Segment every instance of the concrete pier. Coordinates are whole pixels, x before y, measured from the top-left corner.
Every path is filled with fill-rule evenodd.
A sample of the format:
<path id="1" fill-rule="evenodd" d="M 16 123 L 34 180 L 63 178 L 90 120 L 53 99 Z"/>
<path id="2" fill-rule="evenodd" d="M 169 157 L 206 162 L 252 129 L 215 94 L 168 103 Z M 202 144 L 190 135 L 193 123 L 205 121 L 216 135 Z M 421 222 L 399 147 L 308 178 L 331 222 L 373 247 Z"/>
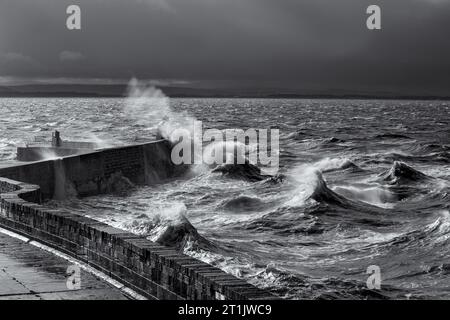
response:
<path id="1" fill-rule="evenodd" d="M 0 300 L 12 299 L 13 300 L 48 300 L 73 299 L 92 300 L 96 299 L 107 300 L 123 300 L 129 298 L 119 290 L 106 282 L 83 270 L 80 270 L 80 288 L 69 289 L 67 285 L 70 276 L 67 272 L 68 268 L 72 265 L 69 261 L 38 248 L 24 241 L 11 237 L 0 232 Z"/>
<path id="2" fill-rule="evenodd" d="M 27 143 L 25 147 L 17 147 L 17 160 L 29 162 L 32 161 L 39 161 L 48 158 L 55 158 L 86 153 L 88 153 L 102 148 L 98 144 L 89 142 L 81 142 L 65 141 L 61 139 L 60 132 L 56 131 L 52 133 L 52 138 L 51 142 L 48 142 L 40 140 L 29 143 Z"/>

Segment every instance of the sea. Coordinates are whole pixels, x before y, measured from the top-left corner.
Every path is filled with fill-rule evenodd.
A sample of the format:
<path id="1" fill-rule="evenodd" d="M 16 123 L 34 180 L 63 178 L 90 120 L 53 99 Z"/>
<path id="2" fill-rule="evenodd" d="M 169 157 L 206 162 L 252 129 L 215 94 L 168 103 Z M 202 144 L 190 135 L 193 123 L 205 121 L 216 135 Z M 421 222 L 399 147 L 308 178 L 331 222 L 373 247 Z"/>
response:
<path id="1" fill-rule="evenodd" d="M 169 122 L 172 127 L 182 126 L 194 119 L 202 122 L 205 128 L 224 129 L 278 129 L 280 134 L 279 170 L 275 177 L 251 177 L 256 173 L 236 171 L 231 175 L 207 166 L 197 166 L 185 174 L 164 183 L 148 186 L 135 186 L 126 192 L 82 198 L 73 196 L 61 201 L 52 200 L 45 205 L 66 209 L 175 247 L 186 254 L 208 263 L 285 299 L 450 299 L 450 101 L 367 100 L 196 98 L 168 98 L 158 89 L 136 91 L 129 98 L 0 98 L 0 163 L 15 162 L 16 147 L 51 137 L 51 131 L 60 130 L 63 139 L 97 142 L 105 147 L 152 141 L 160 125 Z"/>

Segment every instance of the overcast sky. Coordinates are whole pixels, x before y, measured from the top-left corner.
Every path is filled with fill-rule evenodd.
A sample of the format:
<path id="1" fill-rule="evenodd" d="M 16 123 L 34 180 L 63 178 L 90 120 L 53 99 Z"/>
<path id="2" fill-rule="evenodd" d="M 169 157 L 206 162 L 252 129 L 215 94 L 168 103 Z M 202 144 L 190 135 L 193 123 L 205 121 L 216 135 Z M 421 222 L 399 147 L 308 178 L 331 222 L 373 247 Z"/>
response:
<path id="1" fill-rule="evenodd" d="M 304 90 L 348 90 L 377 92 L 386 91 L 420 94 L 450 94 L 450 0 L 25 0 L 0 0 L 0 84 L 28 81 L 66 82 L 77 81 L 100 83 L 114 83 L 128 80 L 132 77 L 158 80 L 162 83 L 186 84 L 200 86 L 223 84 L 233 86 L 274 87 Z M 71 4 L 78 4 L 82 11 L 82 31 L 70 31 L 66 29 L 66 7 Z M 366 28 L 366 8 L 371 4 L 378 4 L 382 9 L 382 31 L 371 31 Z"/>

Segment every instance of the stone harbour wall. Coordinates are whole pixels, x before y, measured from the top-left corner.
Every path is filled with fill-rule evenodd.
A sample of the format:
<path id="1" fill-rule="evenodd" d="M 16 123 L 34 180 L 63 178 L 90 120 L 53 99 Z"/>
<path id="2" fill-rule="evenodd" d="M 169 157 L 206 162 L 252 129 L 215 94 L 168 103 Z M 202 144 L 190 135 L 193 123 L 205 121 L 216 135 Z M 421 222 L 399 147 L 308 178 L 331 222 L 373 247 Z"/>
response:
<path id="1" fill-rule="evenodd" d="M 60 160 L 46 161 L 0 169 L 0 226 L 29 237 L 59 250 L 87 263 L 150 299 L 190 299 L 194 300 L 251 299 L 275 299 L 274 296 L 212 266 L 183 254 L 172 248 L 155 243 L 142 237 L 83 216 L 66 211 L 47 208 L 42 204 L 43 199 L 52 197 L 57 188 L 69 181 L 82 196 L 102 192 L 102 181 L 119 172 L 135 183 L 154 183 L 170 177 L 176 170 L 170 163 L 170 149 L 165 143 L 156 143 L 112 149 L 64 158 Z M 63 173 L 64 177 L 55 177 Z"/>
<path id="2" fill-rule="evenodd" d="M 110 192 L 111 178 L 120 174 L 134 184 L 152 184 L 159 183 L 173 176 L 177 168 L 172 163 L 170 159 L 171 148 L 168 142 L 163 140 L 148 143 L 107 149 L 50 160 L 21 164 L 0 168 L 0 177 L 3 177 L 32 184 L 40 185 L 43 198 L 48 199 L 64 197 L 66 192 L 76 192 L 78 196 L 87 196 Z"/>

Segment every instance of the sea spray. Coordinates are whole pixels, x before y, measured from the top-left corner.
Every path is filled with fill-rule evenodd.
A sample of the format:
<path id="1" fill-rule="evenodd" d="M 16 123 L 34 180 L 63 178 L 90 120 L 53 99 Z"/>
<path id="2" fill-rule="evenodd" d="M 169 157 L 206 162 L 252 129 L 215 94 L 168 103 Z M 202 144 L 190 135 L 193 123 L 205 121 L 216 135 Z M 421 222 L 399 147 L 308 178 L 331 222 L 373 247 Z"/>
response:
<path id="1" fill-rule="evenodd" d="M 238 164 L 244 164 L 249 163 L 262 165 L 268 174 L 276 174 L 279 168 L 279 129 L 270 129 L 270 136 L 267 129 L 249 129 L 245 131 L 241 129 L 231 129 L 221 130 L 210 128 L 203 131 L 203 124 L 192 116 L 184 112 L 174 111 L 171 107 L 169 98 L 161 90 L 141 82 L 134 78 L 128 84 L 128 96 L 125 103 L 124 111 L 126 115 L 140 125 L 146 126 L 154 130 L 163 138 L 168 140 L 173 144 L 172 157 L 173 163 L 178 165 L 183 164 L 195 165 L 193 171 L 204 172 L 205 165 Z M 206 145 L 205 151 L 202 149 Z M 270 139 L 270 147 L 268 144 Z"/>
<path id="2" fill-rule="evenodd" d="M 95 144 L 97 150 L 98 149 L 102 149 L 111 148 L 115 146 L 117 144 L 110 138 L 100 137 L 100 136 L 92 132 L 87 132 L 86 134 L 85 132 L 86 140 Z"/>
<path id="3" fill-rule="evenodd" d="M 127 117 L 133 120 L 138 124 L 146 126 L 155 130 L 164 138 L 172 142 L 176 142 L 172 135 L 176 129 L 182 129 L 193 133 L 193 124 L 196 119 L 184 112 L 175 112 L 171 107 L 170 102 L 170 98 L 164 94 L 162 90 L 138 81 L 134 78 L 129 81 L 127 92 L 127 97 L 125 102 L 124 111 Z"/>
<path id="4" fill-rule="evenodd" d="M 60 158 L 57 154 L 56 152 L 51 149 L 47 148 L 43 148 L 41 149 L 37 149 L 36 152 L 38 154 L 39 158 L 39 160 L 54 160 Z"/>
<path id="5" fill-rule="evenodd" d="M 77 196 L 77 192 L 71 181 L 67 178 L 66 173 L 64 162 L 62 159 L 57 159 L 53 161 L 54 165 L 54 189 L 53 200 L 65 200 L 69 198 L 75 197 Z"/>
<path id="6" fill-rule="evenodd" d="M 312 166 L 301 165 L 292 169 L 289 174 L 289 178 L 295 182 L 296 186 L 293 192 L 293 197 L 285 204 L 290 207 L 304 206 L 307 201 L 311 200 L 311 197 L 318 186 L 319 181 L 319 177 L 320 171 L 316 168 Z"/>
<path id="7" fill-rule="evenodd" d="M 180 132 L 185 136 L 189 137 L 188 144 L 193 147 L 194 153 L 183 156 L 193 157 L 190 162 L 195 163 L 201 162 L 194 157 L 201 158 L 201 153 L 194 151 L 201 147 L 201 132 L 195 130 L 196 118 L 184 112 L 176 111 L 172 109 L 170 102 L 170 98 L 164 94 L 162 90 L 138 81 L 135 77 L 129 81 L 127 92 L 127 96 L 123 110 L 127 117 L 134 121 L 138 124 L 156 132 L 156 136 L 164 138 L 174 144 L 179 142 Z M 190 170 L 195 174 L 205 171 L 204 165 L 199 166 L 191 166 Z"/>

